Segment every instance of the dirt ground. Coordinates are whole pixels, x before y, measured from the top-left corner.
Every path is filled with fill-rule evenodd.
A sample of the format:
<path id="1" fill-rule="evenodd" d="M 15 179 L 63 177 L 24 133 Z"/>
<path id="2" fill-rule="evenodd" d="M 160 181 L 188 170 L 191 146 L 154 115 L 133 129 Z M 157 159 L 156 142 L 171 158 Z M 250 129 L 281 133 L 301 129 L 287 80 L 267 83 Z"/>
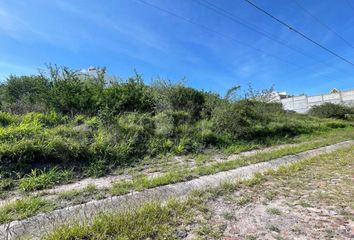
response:
<path id="1" fill-rule="evenodd" d="M 298 168 L 293 168 L 266 175 L 260 178 L 261 183 L 253 186 L 242 183 L 236 191 L 222 193 L 215 197 L 209 197 L 202 209 L 197 210 L 192 223 L 183 229 L 181 235 L 183 239 L 225 239 L 229 240 L 246 239 L 354 239 L 354 148 L 352 147 L 332 154 L 322 156 L 298 166 Z"/>

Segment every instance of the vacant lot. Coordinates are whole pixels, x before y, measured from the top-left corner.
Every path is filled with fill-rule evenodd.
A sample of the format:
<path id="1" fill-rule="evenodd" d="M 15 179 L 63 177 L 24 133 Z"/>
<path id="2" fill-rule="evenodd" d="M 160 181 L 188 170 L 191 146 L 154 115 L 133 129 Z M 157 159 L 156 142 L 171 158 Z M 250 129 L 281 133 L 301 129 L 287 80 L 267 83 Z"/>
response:
<path id="1" fill-rule="evenodd" d="M 319 156 L 261 175 L 257 175 L 249 181 L 229 183 L 214 189 L 197 192 L 184 201 L 171 200 L 167 204 L 149 203 L 140 208 L 113 215 L 104 215 L 97 217 L 92 225 L 65 227 L 59 229 L 51 235 L 46 236 L 47 239 L 161 239 L 320 239 L 352 239 L 354 235 L 354 183 L 354 145 L 332 153 Z"/>
<path id="2" fill-rule="evenodd" d="M 163 185 L 189 180 L 199 176 L 212 174 L 260 162 L 266 161 L 283 156 L 300 152 L 334 143 L 348 139 L 353 139 L 353 131 L 338 130 L 332 132 L 311 137 L 310 141 L 294 144 L 289 144 L 271 147 L 262 150 L 243 152 L 239 154 L 225 154 L 214 152 L 202 154 L 186 156 L 172 157 L 164 159 L 143 162 L 135 167 L 127 168 L 123 171 L 109 176 L 96 179 L 89 178 L 74 183 L 58 186 L 45 190 L 35 191 L 32 186 L 40 186 L 56 179 L 58 173 L 66 174 L 57 170 L 44 173 L 38 173 L 34 172 L 32 176 L 24 178 L 18 182 L 23 189 L 3 191 L 3 199 L 0 203 L 0 211 L 2 215 L 0 218 L 0 223 L 5 223 L 13 220 L 26 218 L 35 214 L 87 202 L 92 200 L 106 198 L 131 192 L 138 191 Z M 305 139 L 307 138 L 300 138 L 298 140 Z"/>
<path id="3" fill-rule="evenodd" d="M 101 68 L 98 75 L 84 75 L 65 67 L 49 66 L 47 70 L 32 76 L 11 76 L 0 85 L 0 222 L 2 229 L 15 220 L 26 219 L 35 215 L 73 206 L 96 200 L 134 193 L 164 185 L 187 181 L 206 175 L 210 175 L 341 142 L 354 139 L 353 107 L 331 104 L 319 106 L 308 114 L 300 114 L 284 110 L 281 104 L 269 100 L 274 89 L 255 91 L 251 87 L 241 95 L 237 86 L 230 88 L 225 96 L 192 88 L 179 83 L 158 79 L 150 84 L 145 84 L 140 74 L 124 79 L 106 79 Z M 83 239 L 120 238 L 124 239 L 159 238 L 164 239 L 210 237 L 219 238 L 233 234 L 230 225 L 236 224 L 239 234 L 254 236 L 242 224 L 251 221 L 251 215 L 243 216 L 241 211 L 258 213 L 265 208 L 265 214 L 281 218 L 288 211 L 285 206 L 298 203 L 291 194 L 300 192 L 295 183 L 285 182 L 281 179 L 266 179 L 270 183 L 259 188 L 246 185 L 236 191 L 234 185 L 230 185 L 228 194 L 219 189 L 191 197 L 192 201 L 182 202 L 172 202 L 163 206 L 157 203 L 144 206 L 140 209 L 129 210 L 123 215 L 105 216 L 93 224 L 95 230 L 89 226 L 59 233 L 58 238 L 62 239 L 67 234 Z M 252 223 L 256 233 L 262 237 L 273 235 L 282 236 L 284 231 L 276 223 L 264 226 Z M 268 203 L 262 199 L 262 190 L 275 187 L 266 191 Z M 254 183 L 262 182 L 266 177 L 256 178 Z M 224 198 L 236 199 L 234 204 L 230 199 L 230 206 Z M 240 217 L 233 218 L 232 211 L 236 211 Z M 293 175 L 286 173 L 286 178 L 289 182 Z M 297 176 L 293 179 L 308 183 Z M 283 183 L 282 188 L 274 183 Z M 305 190 L 304 196 L 311 197 Z M 212 223 L 213 228 L 205 227 Z M 107 227 L 106 222 L 113 223 Z M 283 188 L 280 192 L 272 193 Z"/>

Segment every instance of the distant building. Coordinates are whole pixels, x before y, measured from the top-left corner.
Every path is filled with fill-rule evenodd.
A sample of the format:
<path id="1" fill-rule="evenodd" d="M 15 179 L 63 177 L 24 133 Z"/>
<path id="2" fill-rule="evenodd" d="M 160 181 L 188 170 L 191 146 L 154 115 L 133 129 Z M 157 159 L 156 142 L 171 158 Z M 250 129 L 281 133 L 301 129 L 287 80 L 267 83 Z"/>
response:
<path id="1" fill-rule="evenodd" d="M 333 88 L 330 92 L 330 94 L 335 93 L 339 93 L 341 91 L 335 88 Z"/>
<path id="2" fill-rule="evenodd" d="M 279 100 L 284 99 L 290 97 L 287 93 L 288 92 L 280 92 L 274 91 L 270 93 L 269 100 L 272 101 L 281 101 Z"/>
<path id="3" fill-rule="evenodd" d="M 104 74 L 106 73 L 106 69 L 104 68 L 102 68 L 91 66 L 90 67 L 81 69 L 79 72 L 80 74 L 88 76 L 97 76 L 99 74 Z"/>

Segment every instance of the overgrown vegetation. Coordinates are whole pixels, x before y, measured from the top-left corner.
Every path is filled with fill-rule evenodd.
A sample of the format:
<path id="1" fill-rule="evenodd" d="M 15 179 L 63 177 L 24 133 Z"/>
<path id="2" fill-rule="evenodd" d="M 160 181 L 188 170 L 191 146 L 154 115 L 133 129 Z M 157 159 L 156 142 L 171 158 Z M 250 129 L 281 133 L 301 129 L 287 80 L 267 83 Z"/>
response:
<path id="1" fill-rule="evenodd" d="M 219 148 L 246 149 L 250 146 L 260 146 L 274 144 L 291 139 L 296 136 L 328 131 L 338 128 L 352 128 L 353 124 L 349 121 L 321 119 L 284 111 L 279 103 L 267 103 L 264 96 L 251 92 L 247 94 L 248 98 L 232 98 L 232 91 L 237 91 L 238 87 L 231 89 L 225 98 L 213 93 L 197 90 L 179 83 L 175 84 L 162 80 L 157 80 L 150 85 L 144 84 L 141 75 L 137 74 L 125 80 L 106 78 L 104 69 L 98 69 L 96 74 L 86 75 L 67 68 L 49 67 L 48 71 L 35 76 L 10 76 L 0 87 L 0 179 L 20 179 L 20 187 L 26 191 L 50 187 L 55 184 L 69 181 L 72 175 L 100 177 L 112 169 L 133 164 L 147 156 L 152 157 L 162 154 L 178 154 L 197 153 L 206 148 Z"/>
<path id="2" fill-rule="evenodd" d="M 98 217 L 93 221 L 92 225 L 81 226 L 78 224 L 69 228 L 66 226 L 58 229 L 53 233 L 43 238 L 46 239 L 56 239 L 60 240 L 79 239 L 176 239 L 176 231 L 175 229 L 181 221 L 188 216 L 185 205 L 175 200 L 170 200 L 163 206 L 157 202 L 153 202 L 145 204 L 141 207 L 134 209 L 130 209 L 119 214 L 105 214 Z"/>
<path id="3" fill-rule="evenodd" d="M 178 182 L 189 180 L 203 175 L 214 174 L 221 171 L 225 171 L 239 167 L 260 162 L 265 161 L 283 156 L 297 153 L 349 139 L 354 137 L 352 132 L 348 132 L 344 128 L 343 130 L 320 134 L 317 138 L 311 137 L 312 142 L 302 142 L 310 136 L 301 137 L 296 140 L 302 143 L 289 146 L 285 146 L 268 151 L 258 153 L 254 155 L 226 161 L 222 162 L 210 162 L 207 164 L 199 165 L 191 169 L 186 166 L 173 167 L 160 175 L 150 178 L 142 174 L 133 175 L 132 180 L 121 180 L 116 182 L 109 188 L 100 189 L 93 185 L 87 185 L 87 187 L 80 189 L 76 189 L 60 192 L 55 196 L 50 196 L 51 201 L 56 204 L 52 208 L 61 208 L 84 203 L 96 199 L 108 198 L 117 195 L 122 195 L 134 191 L 141 191 L 146 189 Z M 40 186 L 45 186 L 44 184 L 48 182 L 48 174 L 51 175 L 48 171 L 44 171 L 37 175 L 34 182 Z M 264 175 L 260 174 L 256 174 L 252 179 L 244 182 L 244 185 L 250 187 L 256 186 L 264 180 Z M 16 187 L 17 182 L 10 179 L 0 180 L 0 187 L 4 187 L 5 191 Z M 247 194 L 232 200 L 237 205 L 242 206 L 246 204 L 251 200 Z M 44 205 L 35 210 L 38 213 L 47 211 L 47 206 Z M 274 191 L 268 191 L 266 198 L 270 199 L 274 198 Z M 16 208 L 15 204 L 7 207 L 8 211 L 12 211 L 11 208 Z M 221 189 L 227 189 L 229 185 L 225 184 Z M 28 194 L 37 197 L 38 193 L 30 193 Z M 135 173 L 140 173 L 139 167 L 137 168 Z M 18 215 L 17 219 L 23 218 Z M 203 156 L 207 158 L 208 154 Z M 19 180 L 20 184 L 23 180 Z M 45 176 L 41 177 L 42 173 Z M 26 200 L 28 197 L 24 197 Z"/>
<path id="4" fill-rule="evenodd" d="M 354 119 L 354 107 L 351 107 L 339 104 L 327 103 L 323 103 L 325 104 L 315 106 L 310 109 L 309 114 L 310 114 L 317 117 L 324 118 L 329 118 L 346 119 L 351 120 L 349 119 Z"/>
<path id="5" fill-rule="evenodd" d="M 39 197 L 26 197 L 28 198 L 20 199 L 16 200 L 13 202 L 8 203 L 0 207 L 0 224 L 14 220 L 18 219 L 22 219 L 34 215 L 39 212 L 44 212 L 52 210 L 55 207 L 53 203 L 50 203 L 50 202 Z"/>
<path id="6" fill-rule="evenodd" d="M 30 174 L 24 176 L 19 182 L 19 186 L 21 190 L 26 191 L 41 190 L 52 186 L 56 184 L 69 182 L 72 178 L 72 174 L 70 171 L 64 170 L 58 170 L 57 168 L 53 168 L 48 171 L 39 170 L 35 169 L 32 169 Z"/>

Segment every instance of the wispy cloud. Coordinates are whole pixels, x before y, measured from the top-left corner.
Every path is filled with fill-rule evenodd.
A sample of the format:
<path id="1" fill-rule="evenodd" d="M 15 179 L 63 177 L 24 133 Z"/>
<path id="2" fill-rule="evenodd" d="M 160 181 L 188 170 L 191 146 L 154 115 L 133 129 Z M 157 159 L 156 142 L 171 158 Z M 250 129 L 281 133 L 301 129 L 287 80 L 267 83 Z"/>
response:
<path id="1" fill-rule="evenodd" d="M 30 26 L 25 20 L 14 14 L 3 5 L 0 5 L 0 23 L 1 21 L 0 27 L 1 33 L 17 40 L 20 40 L 24 38 L 35 37 L 43 37 L 43 34 L 41 32 L 37 31 Z"/>

